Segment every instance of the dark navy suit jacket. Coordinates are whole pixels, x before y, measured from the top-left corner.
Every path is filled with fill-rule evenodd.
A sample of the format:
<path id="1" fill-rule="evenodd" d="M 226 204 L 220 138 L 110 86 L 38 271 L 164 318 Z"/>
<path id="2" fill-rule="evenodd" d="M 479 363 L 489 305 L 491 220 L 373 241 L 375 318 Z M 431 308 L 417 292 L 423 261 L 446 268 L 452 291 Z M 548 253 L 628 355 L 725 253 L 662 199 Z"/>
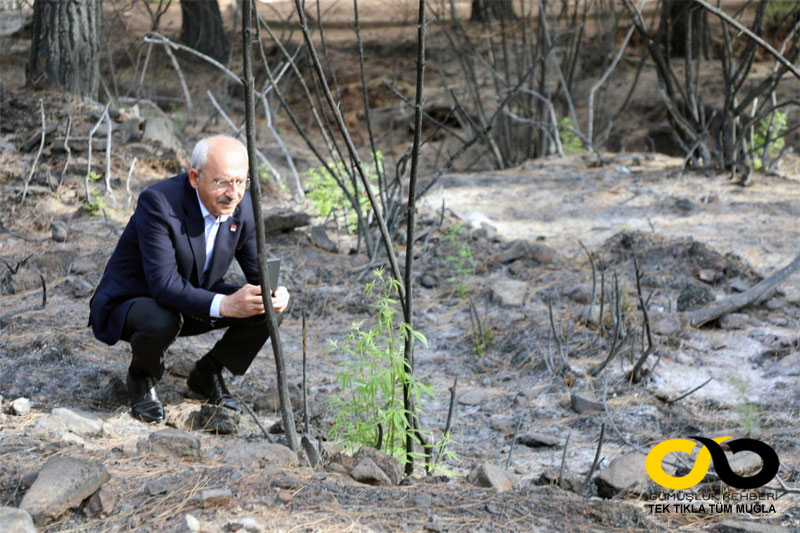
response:
<path id="1" fill-rule="evenodd" d="M 197 194 L 185 173 L 154 184 L 140 194 L 135 211 L 128 223 L 109 261 L 91 302 L 89 323 L 96 338 L 111 345 L 120 340 L 127 314 L 134 298 L 145 296 L 152 298 L 163 307 L 208 321 L 212 299 L 216 293 L 227 294 L 234 292 L 239 287 L 224 282 L 223 277 L 235 256 L 249 283 L 259 284 L 255 228 L 250 196 L 247 192 L 233 214 L 219 227 L 207 276 L 203 279 L 205 252 L 204 223 Z"/>

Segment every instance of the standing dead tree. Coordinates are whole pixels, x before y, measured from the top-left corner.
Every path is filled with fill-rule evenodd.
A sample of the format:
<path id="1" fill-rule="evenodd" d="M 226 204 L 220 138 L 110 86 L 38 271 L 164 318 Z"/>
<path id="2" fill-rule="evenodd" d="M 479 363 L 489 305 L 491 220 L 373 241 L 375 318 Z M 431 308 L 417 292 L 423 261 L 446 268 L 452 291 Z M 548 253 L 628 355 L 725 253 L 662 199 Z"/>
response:
<path id="1" fill-rule="evenodd" d="M 800 57 L 800 4 L 796 4 L 779 24 L 786 35 L 778 51 L 763 40 L 768 2 L 761 0 L 751 8 L 749 3 L 735 15 L 731 16 L 702 0 L 694 0 L 694 8 L 702 8 L 719 17 L 723 23 L 721 29 L 723 44 L 718 51 L 725 91 L 725 99 L 721 109 L 713 109 L 705 103 L 702 90 L 700 56 L 692 49 L 706 40 L 693 37 L 694 26 L 690 17 L 674 18 L 665 10 L 657 29 L 649 30 L 646 26 L 640 8 L 635 7 L 632 0 L 624 0 L 624 4 L 641 36 L 656 67 L 661 95 L 668 113 L 674 139 L 684 152 L 695 168 L 730 169 L 733 178 L 741 175 L 741 183 L 746 184 L 751 171 L 758 167 L 770 168 L 758 155 L 767 155 L 767 148 L 792 130 L 780 132 L 773 126 L 776 112 L 800 104 L 800 99 L 791 97 L 779 102 L 776 97 L 777 86 L 787 72 L 800 78 L 800 71 L 794 66 Z M 685 39 L 684 72 L 680 78 L 670 62 L 670 47 L 665 45 L 676 24 L 683 24 L 682 33 Z M 760 47 L 775 57 L 775 65 L 766 77 L 756 83 L 749 78 Z M 753 133 L 755 126 L 768 123 L 763 140 L 757 143 Z M 738 19 L 751 13 L 753 23 L 748 29 Z M 737 31 L 732 35 L 731 26 Z"/>

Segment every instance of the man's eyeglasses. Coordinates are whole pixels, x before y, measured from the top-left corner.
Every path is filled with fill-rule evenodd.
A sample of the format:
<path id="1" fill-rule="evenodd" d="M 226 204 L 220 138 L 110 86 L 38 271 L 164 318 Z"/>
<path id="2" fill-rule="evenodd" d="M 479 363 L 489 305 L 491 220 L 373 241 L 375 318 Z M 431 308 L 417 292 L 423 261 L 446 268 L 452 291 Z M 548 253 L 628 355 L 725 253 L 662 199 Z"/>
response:
<path id="1" fill-rule="evenodd" d="M 249 178 L 242 180 L 241 179 L 233 180 L 213 179 L 212 182 L 216 187 L 217 189 L 222 190 L 227 189 L 233 186 L 237 189 L 245 189 L 249 187 L 250 183 L 250 179 Z"/>

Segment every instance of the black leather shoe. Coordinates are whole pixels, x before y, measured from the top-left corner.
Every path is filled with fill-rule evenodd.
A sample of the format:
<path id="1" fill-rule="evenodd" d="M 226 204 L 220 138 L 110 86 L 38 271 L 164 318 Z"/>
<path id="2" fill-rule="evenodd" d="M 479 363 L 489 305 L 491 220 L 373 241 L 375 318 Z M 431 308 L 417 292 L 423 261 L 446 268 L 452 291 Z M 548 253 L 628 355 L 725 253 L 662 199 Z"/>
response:
<path id="1" fill-rule="evenodd" d="M 188 377 L 187 384 L 191 391 L 206 399 L 208 403 L 224 407 L 242 413 L 242 408 L 234 399 L 228 390 L 226 386 L 221 373 L 206 373 L 199 369 L 195 366 Z"/>
<path id="2" fill-rule="evenodd" d="M 145 422 L 160 422 L 164 420 L 165 415 L 163 406 L 156 394 L 155 387 L 156 382 L 154 378 L 148 377 L 141 379 L 134 379 L 128 372 L 127 381 L 127 386 L 130 400 L 132 416 Z"/>

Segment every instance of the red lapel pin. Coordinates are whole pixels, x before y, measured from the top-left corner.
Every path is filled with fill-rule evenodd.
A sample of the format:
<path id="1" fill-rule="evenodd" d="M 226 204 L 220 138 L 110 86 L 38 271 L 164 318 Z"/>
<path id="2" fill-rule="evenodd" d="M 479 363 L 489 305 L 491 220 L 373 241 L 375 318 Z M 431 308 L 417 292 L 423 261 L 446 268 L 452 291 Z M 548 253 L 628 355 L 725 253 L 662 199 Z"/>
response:
<path id="1" fill-rule="evenodd" d="M 230 231 L 233 232 L 235 232 L 237 228 L 237 225 L 233 224 L 230 227 Z"/>

